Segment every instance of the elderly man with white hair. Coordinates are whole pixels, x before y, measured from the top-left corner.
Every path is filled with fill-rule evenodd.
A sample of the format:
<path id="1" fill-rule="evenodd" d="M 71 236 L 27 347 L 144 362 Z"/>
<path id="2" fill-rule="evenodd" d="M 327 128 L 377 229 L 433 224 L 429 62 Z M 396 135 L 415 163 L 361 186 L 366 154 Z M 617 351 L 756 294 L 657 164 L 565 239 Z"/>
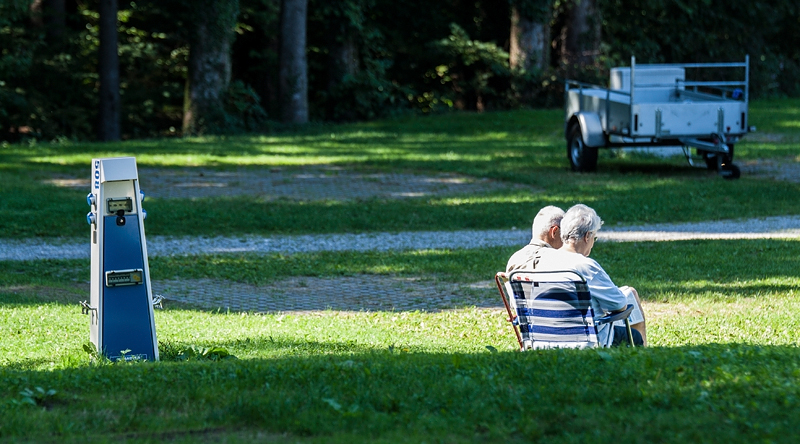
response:
<path id="1" fill-rule="evenodd" d="M 507 263 L 506 272 L 508 273 L 519 270 L 531 270 L 535 269 L 539 261 L 539 251 L 544 248 L 557 249 L 562 246 L 562 241 L 560 237 L 560 223 L 564 215 L 564 211 L 558 207 L 552 206 L 547 206 L 539 210 L 533 221 L 532 228 L 532 238 L 529 244 L 513 254 Z"/>
<path id="2" fill-rule="evenodd" d="M 634 308 L 630 320 L 634 342 L 638 345 L 647 345 L 646 328 L 645 321 L 638 293 L 633 287 L 617 287 L 599 264 L 589 257 L 596 240 L 596 236 L 603 223 L 601 219 L 593 209 L 583 204 L 579 204 L 569 208 L 560 223 L 560 231 L 563 244 L 559 249 L 543 249 L 539 251 L 539 263 L 536 269 L 546 271 L 568 270 L 577 272 L 586 279 L 591 296 L 591 303 L 596 316 L 624 310 L 628 304 L 633 304 Z M 608 324 L 598 327 L 598 342 L 605 346 L 614 346 L 628 343 L 627 330 L 620 325 L 614 325 L 612 329 Z"/>

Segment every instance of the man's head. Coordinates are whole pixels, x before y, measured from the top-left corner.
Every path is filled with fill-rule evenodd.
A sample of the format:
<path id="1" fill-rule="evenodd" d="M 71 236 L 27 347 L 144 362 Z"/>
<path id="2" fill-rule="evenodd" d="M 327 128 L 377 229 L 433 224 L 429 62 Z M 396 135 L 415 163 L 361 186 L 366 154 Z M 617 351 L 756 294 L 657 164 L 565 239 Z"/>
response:
<path id="1" fill-rule="evenodd" d="M 546 206 L 539 211 L 533 220 L 532 231 L 532 235 L 534 239 L 538 239 L 543 241 L 555 248 L 561 248 L 562 242 L 560 232 L 560 224 L 565 213 L 562 209 L 554 206 Z"/>
<path id="2" fill-rule="evenodd" d="M 595 237 L 604 222 L 601 219 L 593 209 L 583 204 L 578 204 L 568 209 L 561 222 L 561 238 L 564 243 L 573 245 L 578 252 L 588 257 L 594 244 Z"/>

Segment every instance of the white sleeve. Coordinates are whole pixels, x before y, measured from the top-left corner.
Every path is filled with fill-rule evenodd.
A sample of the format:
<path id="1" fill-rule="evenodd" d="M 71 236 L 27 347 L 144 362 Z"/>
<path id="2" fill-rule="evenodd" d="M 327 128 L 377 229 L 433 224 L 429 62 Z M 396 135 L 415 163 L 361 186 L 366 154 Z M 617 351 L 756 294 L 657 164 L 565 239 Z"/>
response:
<path id="1" fill-rule="evenodd" d="M 627 306 L 627 299 L 625 295 L 612 281 L 608 275 L 598 263 L 592 259 L 586 258 L 589 260 L 583 265 L 587 268 L 585 277 L 589 280 L 588 284 L 592 297 L 600 308 L 607 312 L 623 309 Z M 595 313 L 596 316 L 602 316 L 604 313 Z"/>

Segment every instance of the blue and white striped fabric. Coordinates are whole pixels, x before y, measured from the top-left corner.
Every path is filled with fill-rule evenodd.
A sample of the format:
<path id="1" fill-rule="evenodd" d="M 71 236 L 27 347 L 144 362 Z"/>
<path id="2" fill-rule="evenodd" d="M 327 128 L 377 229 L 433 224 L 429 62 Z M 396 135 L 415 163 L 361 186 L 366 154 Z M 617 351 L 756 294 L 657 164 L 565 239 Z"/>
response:
<path id="1" fill-rule="evenodd" d="M 597 331 L 594 323 L 590 292 L 585 282 L 569 280 L 557 280 L 557 282 L 529 280 L 530 274 L 513 277 L 510 284 L 513 296 L 509 302 L 518 317 L 516 318 L 522 339 L 524 349 L 559 348 L 589 348 L 598 346 Z"/>

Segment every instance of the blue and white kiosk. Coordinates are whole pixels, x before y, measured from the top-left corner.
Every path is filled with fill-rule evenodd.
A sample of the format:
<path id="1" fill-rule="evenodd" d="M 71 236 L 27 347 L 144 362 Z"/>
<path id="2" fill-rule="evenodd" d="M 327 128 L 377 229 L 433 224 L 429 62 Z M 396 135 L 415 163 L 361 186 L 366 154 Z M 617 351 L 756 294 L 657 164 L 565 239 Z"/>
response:
<path id="1" fill-rule="evenodd" d="M 112 360 L 126 359 L 159 360 L 154 318 L 153 304 L 144 227 L 146 213 L 141 206 L 144 196 L 140 189 L 136 161 L 133 157 L 92 159 L 91 193 L 86 197 L 91 210 L 87 215 L 87 221 L 91 227 L 91 297 L 89 304 L 84 303 L 84 313 L 90 314 L 90 337 L 98 352 Z"/>

